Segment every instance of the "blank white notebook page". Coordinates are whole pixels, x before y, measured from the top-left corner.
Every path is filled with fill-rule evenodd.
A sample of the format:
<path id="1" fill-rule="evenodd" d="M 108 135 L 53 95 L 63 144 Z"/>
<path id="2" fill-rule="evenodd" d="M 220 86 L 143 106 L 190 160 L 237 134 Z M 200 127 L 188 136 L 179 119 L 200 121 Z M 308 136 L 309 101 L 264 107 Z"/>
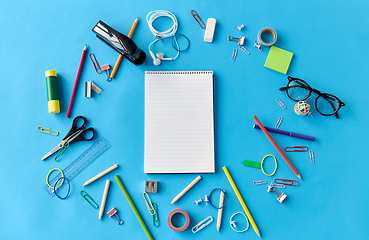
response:
<path id="1" fill-rule="evenodd" d="M 213 95 L 213 71 L 147 71 L 145 74 L 145 135 L 144 168 L 144 173 L 215 173 L 214 147 Z"/>

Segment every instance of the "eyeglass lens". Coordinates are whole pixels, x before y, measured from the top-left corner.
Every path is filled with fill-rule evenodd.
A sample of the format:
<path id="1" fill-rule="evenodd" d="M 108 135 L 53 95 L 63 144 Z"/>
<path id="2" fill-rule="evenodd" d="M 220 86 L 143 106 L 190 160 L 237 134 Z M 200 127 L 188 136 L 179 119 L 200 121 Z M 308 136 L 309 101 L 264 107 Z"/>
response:
<path id="1" fill-rule="evenodd" d="M 317 110 L 324 114 L 331 114 L 335 112 L 339 107 L 339 101 L 336 99 L 330 96 L 320 95 L 317 99 L 316 106 Z"/>
<path id="2" fill-rule="evenodd" d="M 310 89 L 307 85 L 302 82 L 297 80 L 292 80 L 294 81 L 290 81 L 288 85 L 287 92 L 290 97 L 296 101 L 304 100 L 309 94 L 310 93 Z"/>

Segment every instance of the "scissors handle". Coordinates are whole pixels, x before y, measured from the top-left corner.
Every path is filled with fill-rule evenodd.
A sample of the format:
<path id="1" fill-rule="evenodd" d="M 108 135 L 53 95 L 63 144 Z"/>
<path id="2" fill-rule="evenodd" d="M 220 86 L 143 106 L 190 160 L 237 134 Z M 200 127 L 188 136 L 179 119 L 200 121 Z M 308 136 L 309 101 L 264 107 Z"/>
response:
<path id="1" fill-rule="evenodd" d="M 78 116 L 73 119 L 72 125 L 69 131 L 63 139 L 64 140 L 65 140 L 71 136 L 72 135 L 79 130 L 83 130 L 81 129 L 86 125 L 87 121 L 88 120 L 84 117 L 82 116 Z M 76 122 L 77 122 L 78 119 L 82 119 L 83 120 L 83 124 L 82 125 L 78 127 Z"/>
<path id="2" fill-rule="evenodd" d="M 94 128 L 91 127 L 86 129 L 80 130 L 80 131 L 77 136 L 70 141 L 68 142 L 71 143 L 79 141 L 89 141 L 93 139 L 95 135 L 95 133 Z M 92 136 L 89 138 L 84 137 L 84 134 L 87 132 L 92 132 Z"/>

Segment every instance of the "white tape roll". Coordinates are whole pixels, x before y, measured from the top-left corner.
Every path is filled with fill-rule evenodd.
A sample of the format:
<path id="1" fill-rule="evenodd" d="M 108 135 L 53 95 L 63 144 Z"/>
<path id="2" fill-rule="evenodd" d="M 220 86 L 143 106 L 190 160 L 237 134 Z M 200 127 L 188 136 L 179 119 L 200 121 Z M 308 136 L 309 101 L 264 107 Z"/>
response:
<path id="1" fill-rule="evenodd" d="M 277 34 L 274 29 L 270 28 L 271 27 L 267 27 L 262 29 L 261 29 L 258 34 L 257 38 L 257 42 L 261 45 L 265 47 L 269 47 L 273 45 L 276 42 L 277 38 Z M 272 34 L 273 36 L 273 41 L 269 43 L 264 42 L 261 38 L 261 34 L 265 32 L 268 32 Z"/>

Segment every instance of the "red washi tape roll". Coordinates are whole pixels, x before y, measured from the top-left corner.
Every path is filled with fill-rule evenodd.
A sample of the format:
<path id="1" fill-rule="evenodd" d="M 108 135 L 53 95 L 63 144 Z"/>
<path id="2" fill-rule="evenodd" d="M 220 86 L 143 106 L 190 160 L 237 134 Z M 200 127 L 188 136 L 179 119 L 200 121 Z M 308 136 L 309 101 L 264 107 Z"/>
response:
<path id="1" fill-rule="evenodd" d="M 190 222 L 190 218 L 187 212 L 181 209 L 174 209 L 169 215 L 167 221 L 170 228 L 175 231 L 179 232 L 184 231 L 188 227 Z M 177 227 L 172 224 L 172 218 L 174 214 L 178 214 L 177 213 L 183 214 L 185 216 L 186 220 L 185 224 L 181 227 Z"/>

